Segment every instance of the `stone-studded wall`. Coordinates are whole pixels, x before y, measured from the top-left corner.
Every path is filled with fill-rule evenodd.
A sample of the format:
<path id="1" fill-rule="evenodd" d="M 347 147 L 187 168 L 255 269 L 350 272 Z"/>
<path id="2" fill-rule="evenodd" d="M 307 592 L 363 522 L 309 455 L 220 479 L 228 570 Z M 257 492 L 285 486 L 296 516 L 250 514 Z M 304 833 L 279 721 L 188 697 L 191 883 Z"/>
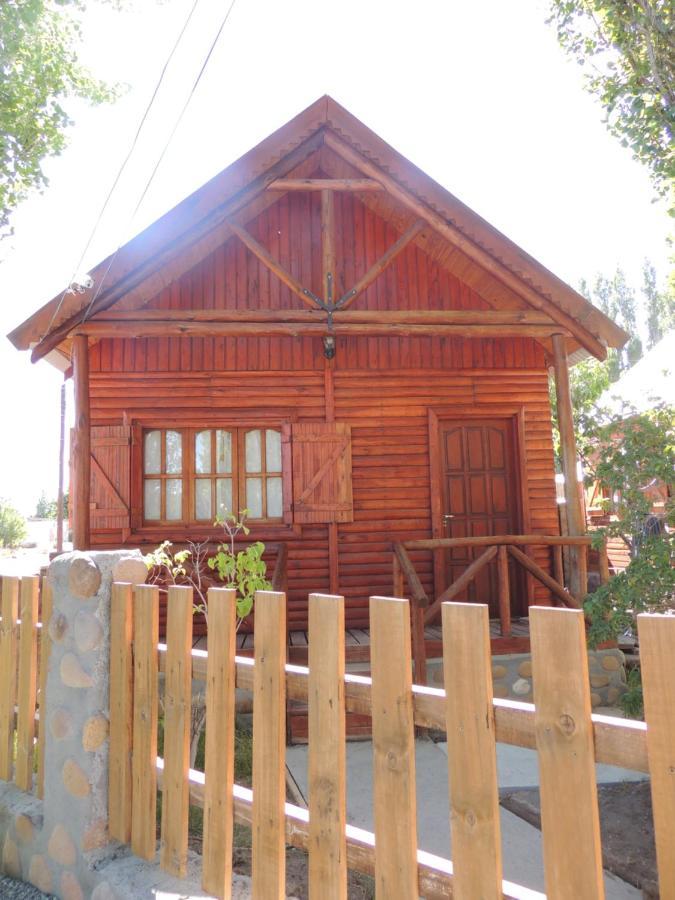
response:
<path id="1" fill-rule="evenodd" d="M 623 653 L 617 649 L 589 651 L 588 657 L 592 707 L 615 707 L 626 689 L 626 678 L 625 661 Z M 493 657 L 492 664 L 493 691 L 494 697 L 533 702 L 532 683 L 533 685 L 531 653 Z M 442 660 L 429 660 L 428 665 L 429 683 L 433 685 L 443 685 Z"/>
<path id="2" fill-rule="evenodd" d="M 128 848 L 110 842 L 107 832 L 108 718 L 109 706 L 109 636 L 111 581 L 143 582 L 147 572 L 138 552 L 123 551 L 66 554 L 52 561 L 48 575 L 53 591 L 53 615 L 48 627 L 52 642 L 47 681 L 47 726 L 45 752 L 45 794 L 43 802 L 11 785 L 0 781 L 0 838 L 2 870 L 64 900 L 124 900 L 154 897 L 160 888 L 178 896 L 207 897 L 199 888 L 199 875 L 193 859 L 190 878 L 179 881 L 164 874 L 157 865 L 133 858 Z"/>

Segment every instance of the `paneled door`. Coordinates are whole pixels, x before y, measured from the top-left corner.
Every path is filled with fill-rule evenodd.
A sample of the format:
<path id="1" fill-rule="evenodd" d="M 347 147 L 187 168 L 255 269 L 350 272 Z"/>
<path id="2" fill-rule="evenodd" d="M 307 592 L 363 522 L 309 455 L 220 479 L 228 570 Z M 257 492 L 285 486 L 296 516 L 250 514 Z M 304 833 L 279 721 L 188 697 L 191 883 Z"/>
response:
<path id="1" fill-rule="evenodd" d="M 473 418 L 462 420 L 443 420 L 439 422 L 442 537 L 463 537 L 521 533 L 521 520 L 514 420 L 510 418 Z M 493 561 L 475 577 L 464 593 L 454 599 L 465 601 L 489 603 L 491 617 L 498 617 L 498 598 L 496 565 Z M 456 580 L 485 548 L 457 548 L 445 552 L 444 581 L 440 591 Z M 526 604 L 524 593 L 524 578 L 512 562 L 510 566 L 512 612 L 519 615 Z"/>

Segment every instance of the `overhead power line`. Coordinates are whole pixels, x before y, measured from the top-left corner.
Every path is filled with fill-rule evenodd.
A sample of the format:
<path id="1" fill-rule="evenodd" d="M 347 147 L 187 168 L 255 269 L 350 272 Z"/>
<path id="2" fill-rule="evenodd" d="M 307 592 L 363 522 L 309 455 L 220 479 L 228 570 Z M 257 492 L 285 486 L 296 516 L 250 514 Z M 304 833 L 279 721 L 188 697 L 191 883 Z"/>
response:
<path id="1" fill-rule="evenodd" d="M 132 156 L 160 89 L 171 62 L 181 42 L 200 0 L 194 0 L 189 12 L 165 61 L 151 96 L 142 115 L 130 146 L 116 174 L 88 237 L 70 280 L 63 292 L 49 323 L 46 333 L 50 331 L 62 307 L 66 295 L 72 288 L 99 227 L 106 210 L 122 176 Z"/>
<path id="2" fill-rule="evenodd" d="M 134 220 L 160 167 L 162 162 L 187 110 L 207 67 L 212 55 L 233 10 L 236 0 L 232 0 L 219 26 L 189 93 L 177 117 L 173 127 L 167 139 L 153 168 L 130 218 L 127 231 Z M 121 241 L 111 258 L 91 300 L 85 310 L 81 322 L 85 322 L 90 314 L 92 309 L 102 290 L 104 284 L 122 245 Z"/>

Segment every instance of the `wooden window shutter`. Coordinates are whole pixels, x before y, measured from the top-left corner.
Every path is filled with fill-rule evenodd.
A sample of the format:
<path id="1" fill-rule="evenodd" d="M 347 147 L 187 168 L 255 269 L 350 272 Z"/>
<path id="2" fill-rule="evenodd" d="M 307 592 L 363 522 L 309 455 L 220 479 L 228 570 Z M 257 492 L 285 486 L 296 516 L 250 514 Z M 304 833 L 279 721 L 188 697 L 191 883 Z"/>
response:
<path id="1" fill-rule="evenodd" d="M 343 423 L 294 423 L 292 427 L 293 513 L 294 522 L 302 524 L 341 522 L 353 522 L 351 439 L 351 427 Z"/>
<path id="2" fill-rule="evenodd" d="M 91 477 L 90 514 L 92 530 L 122 530 L 124 540 L 128 537 L 131 527 L 130 490 L 131 470 L 131 428 L 127 426 L 91 426 Z"/>

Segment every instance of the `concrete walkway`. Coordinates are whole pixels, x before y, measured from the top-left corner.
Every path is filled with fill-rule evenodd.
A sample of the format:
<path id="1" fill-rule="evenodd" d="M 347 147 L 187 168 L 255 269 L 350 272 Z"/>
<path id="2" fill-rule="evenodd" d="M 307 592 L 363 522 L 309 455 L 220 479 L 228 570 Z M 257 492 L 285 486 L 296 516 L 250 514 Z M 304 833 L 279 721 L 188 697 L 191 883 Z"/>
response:
<path id="1" fill-rule="evenodd" d="M 423 740 L 416 743 L 416 769 L 418 824 L 418 844 L 420 849 L 448 858 L 451 854 L 448 805 L 447 750 L 445 745 Z M 545 892 L 541 831 L 509 811 L 501 809 L 501 820 L 504 878 L 534 890 Z M 372 745 L 370 741 L 356 742 L 347 742 L 347 822 L 359 827 L 373 831 L 372 772 Z M 535 751 L 498 744 L 498 769 L 500 788 L 533 787 L 539 785 Z M 303 795 L 307 798 L 307 746 L 287 747 L 287 763 Z M 638 900 L 643 895 L 640 891 L 610 873 L 605 873 L 606 900 Z M 601 783 L 634 779 L 637 774 L 607 766 L 598 766 L 598 776 Z"/>

